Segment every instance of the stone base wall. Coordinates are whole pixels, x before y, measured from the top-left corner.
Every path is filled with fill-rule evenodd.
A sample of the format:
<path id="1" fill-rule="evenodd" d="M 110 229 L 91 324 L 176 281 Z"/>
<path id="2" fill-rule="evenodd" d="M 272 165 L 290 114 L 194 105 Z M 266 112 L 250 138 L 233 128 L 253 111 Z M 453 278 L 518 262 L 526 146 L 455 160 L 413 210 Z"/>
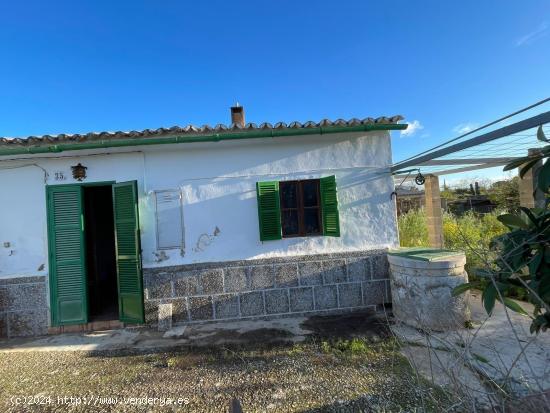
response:
<path id="1" fill-rule="evenodd" d="M 32 276 L 28 277 L 21 277 L 0 279 L 0 338 L 5 338 L 42 335 L 47 333 L 48 328 L 47 279 L 45 276 Z"/>
<path id="2" fill-rule="evenodd" d="M 391 301 L 387 255 L 383 249 L 361 252 L 211 263 L 192 264 L 181 266 L 144 269 L 145 302 L 146 324 L 166 328 L 176 324 L 250 318 L 281 317 L 294 314 L 333 313 L 371 307 L 375 308 Z M 48 333 L 49 317 L 48 313 L 47 276 L 31 276 L 0 279 L 0 338 L 6 338 L 43 335 Z"/>
<path id="3" fill-rule="evenodd" d="M 291 314 L 338 312 L 362 308 L 379 306 L 390 302 L 389 272 L 386 251 L 382 250 L 360 252 L 211 263 L 206 263 L 169 267 L 144 269 L 145 303 L 146 322 L 150 325 L 157 325 L 161 329 L 168 329 L 171 325 L 214 320 L 222 320 L 265 317 L 280 317 Z"/>

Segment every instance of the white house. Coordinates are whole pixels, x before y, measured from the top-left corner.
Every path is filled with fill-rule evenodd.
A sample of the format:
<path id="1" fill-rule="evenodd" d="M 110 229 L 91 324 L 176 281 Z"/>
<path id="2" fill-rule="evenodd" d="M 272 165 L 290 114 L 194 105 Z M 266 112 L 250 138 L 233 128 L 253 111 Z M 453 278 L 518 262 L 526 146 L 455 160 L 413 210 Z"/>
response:
<path id="1" fill-rule="evenodd" d="M 398 117 L 359 120 L 245 125 L 243 107 L 232 107 L 232 126 L 206 126 L 123 132 L 0 139 L 0 184 L 2 191 L 0 206 L 0 336 L 39 335 L 47 332 L 91 328 L 113 320 L 132 324 L 183 323 L 250 317 L 280 316 L 284 314 L 339 311 L 382 305 L 390 300 L 385 250 L 398 245 L 395 203 L 392 199 L 393 183 L 389 169 L 392 162 L 389 131 L 407 128 Z"/>

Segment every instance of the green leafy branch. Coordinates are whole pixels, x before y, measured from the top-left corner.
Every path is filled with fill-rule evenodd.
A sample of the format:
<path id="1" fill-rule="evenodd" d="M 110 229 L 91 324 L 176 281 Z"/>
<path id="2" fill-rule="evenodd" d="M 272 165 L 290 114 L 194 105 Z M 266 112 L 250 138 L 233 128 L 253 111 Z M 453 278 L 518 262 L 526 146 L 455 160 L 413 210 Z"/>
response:
<path id="1" fill-rule="evenodd" d="M 550 326 L 550 164 L 547 160 L 550 156 L 550 144 L 525 157 L 515 160 L 504 167 L 505 171 L 519 168 L 520 179 L 538 164 L 543 163 L 537 172 L 536 188 L 545 194 L 545 203 L 543 208 L 529 208 L 521 207 L 517 213 L 502 214 L 498 218 L 510 231 L 492 239 L 490 247 L 496 254 L 497 258 L 487 267 L 474 270 L 480 281 L 459 285 L 452 291 L 455 296 L 474 288 L 482 290 L 482 303 L 487 313 L 491 315 L 497 300 L 516 313 L 531 317 L 531 334 L 546 331 Z M 523 289 L 533 306 L 533 311 L 531 315 L 518 303 L 505 296 L 512 287 Z M 536 132 L 539 141 L 549 143 L 541 125 Z"/>

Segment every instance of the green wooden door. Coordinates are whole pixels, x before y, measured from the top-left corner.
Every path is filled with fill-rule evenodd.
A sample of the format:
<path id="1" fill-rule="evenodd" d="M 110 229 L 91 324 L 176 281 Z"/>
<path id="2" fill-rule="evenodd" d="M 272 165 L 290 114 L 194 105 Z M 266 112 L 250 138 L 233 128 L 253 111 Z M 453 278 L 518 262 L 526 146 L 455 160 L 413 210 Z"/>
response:
<path id="1" fill-rule="evenodd" d="M 78 185 L 55 185 L 46 187 L 47 199 L 47 206 L 50 296 L 51 304 L 51 318 L 53 326 L 88 323 L 86 273 L 85 244 L 83 220 L 82 187 Z"/>
<path id="2" fill-rule="evenodd" d="M 117 259 L 119 311 L 121 321 L 129 323 L 144 323 L 143 288 L 141 265 L 141 250 L 140 243 L 137 186 L 136 181 L 113 184 L 113 195 L 115 230 Z"/>

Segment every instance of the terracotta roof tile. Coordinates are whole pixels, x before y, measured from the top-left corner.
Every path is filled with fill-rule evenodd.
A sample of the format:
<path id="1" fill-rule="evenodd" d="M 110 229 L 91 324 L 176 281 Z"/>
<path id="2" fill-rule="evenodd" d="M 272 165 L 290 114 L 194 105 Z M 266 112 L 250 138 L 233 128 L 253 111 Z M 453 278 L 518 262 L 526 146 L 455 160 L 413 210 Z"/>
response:
<path id="1" fill-rule="evenodd" d="M 287 124 L 283 122 L 278 122 L 273 125 L 269 123 L 262 123 L 258 125 L 251 123 L 247 123 L 244 127 L 239 124 L 233 124 L 229 125 L 219 124 L 213 127 L 208 125 L 197 127 L 193 125 L 188 125 L 184 127 L 174 126 L 169 128 L 147 129 L 139 131 L 134 130 L 130 131 L 122 131 L 110 132 L 106 131 L 98 132 L 92 132 L 84 134 L 62 134 L 56 135 L 30 136 L 23 138 L 0 137 L 0 146 L 16 145 L 25 146 L 39 145 L 46 143 L 79 142 L 108 139 L 134 138 L 143 137 L 182 135 L 198 135 L 216 133 L 224 133 L 243 130 L 244 131 L 274 129 L 303 129 L 323 127 L 339 127 L 354 126 L 372 124 L 394 124 L 404 119 L 398 115 L 390 117 L 366 118 L 362 120 L 355 118 L 349 120 L 339 119 L 332 121 L 328 119 L 324 119 L 319 122 L 308 121 L 304 123 L 294 121 Z"/>

